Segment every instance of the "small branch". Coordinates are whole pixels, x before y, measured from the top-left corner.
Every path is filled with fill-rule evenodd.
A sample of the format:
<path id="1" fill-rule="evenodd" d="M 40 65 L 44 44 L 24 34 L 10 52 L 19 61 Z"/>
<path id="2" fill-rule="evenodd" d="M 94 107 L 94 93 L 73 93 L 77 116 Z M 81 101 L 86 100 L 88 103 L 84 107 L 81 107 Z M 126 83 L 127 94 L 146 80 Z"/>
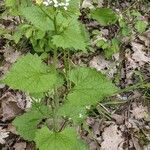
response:
<path id="1" fill-rule="evenodd" d="M 62 124 L 60 130 L 59 128 L 58 132 L 61 132 L 65 126 L 68 121 L 68 119 L 66 119 Z"/>

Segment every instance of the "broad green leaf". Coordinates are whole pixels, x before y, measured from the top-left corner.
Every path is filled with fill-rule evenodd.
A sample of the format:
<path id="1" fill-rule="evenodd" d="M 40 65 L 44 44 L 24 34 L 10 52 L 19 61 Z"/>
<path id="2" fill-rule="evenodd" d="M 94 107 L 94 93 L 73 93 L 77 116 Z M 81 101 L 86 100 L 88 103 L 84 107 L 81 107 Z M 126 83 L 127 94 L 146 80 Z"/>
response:
<path id="1" fill-rule="evenodd" d="M 70 22 L 68 22 L 68 27 L 66 27 L 64 31 L 57 35 L 53 36 L 53 39 L 52 40 L 54 45 L 57 45 L 55 46 L 60 47 L 64 49 L 72 49 L 86 51 L 87 43 L 87 38 L 85 38 L 85 34 L 83 34 L 83 29 L 81 29 L 81 27 L 78 21 L 74 20 L 70 20 Z"/>
<path id="2" fill-rule="evenodd" d="M 52 90 L 54 87 L 55 86 L 62 83 L 62 79 L 57 75 L 59 74 L 54 73 L 53 69 L 50 69 L 49 67 L 42 63 L 42 61 L 40 57 L 36 55 L 28 54 L 27 55 L 22 57 L 13 65 L 8 74 L 7 73 L 3 82 L 8 85 L 12 88 L 14 89 L 18 89 L 26 92 L 33 93 L 47 92 L 48 90 Z"/>
<path id="3" fill-rule="evenodd" d="M 46 127 L 41 128 L 43 129 L 38 130 L 38 132 L 36 132 L 36 135 L 35 140 L 37 148 L 39 148 L 39 150 L 87 150 L 87 149 L 84 143 L 83 143 L 77 139 L 77 135 L 75 129 L 71 128 L 67 128 L 61 132 L 57 133 L 55 133 L 51 131 Z"/>
<path id="4" fill-rule="evenodd" d="M 73 14 L 74 18 L 76 16 L 78 18 L 80 14 L 80 10 L 79 6 L 80 4 L 80 0 L 70 0 L 69 3 L 68 10 L 66 11 L 65 9 L 63 14 L 67 16 L 72 16 Z"/>
<path id="5" fill-rule="evenodd" d="M 48 118 L 50 116 L 50 112 L 51 112 L 48 107 L 41 104 L 37 104 L 39 103 L 32 105 L 33 108 L 29 111 L 18 117 L 17 116 L 13 122 L 14 127 L 15 126 L 17 131 L 21 136 L 22 137 L 26 140 L 32 141 L 32 139 L 33 141 L 35 137 L 35 133 L 37 130 L 37 125 L 43 120 L 41 119 Z"/>
<path id="6" fill-rule="evenodd" d="M 102 26 L 105 26 L 113 24 L 117 21 L 117 17 L 116 13 L 112 10 L 108 8 L 98 8 L 94 10 L 91 10 L 91 15 L 92 19 L 94 19 L 98 21 Z"/>
<path id="7" fill-rule="evenodd" d="M 143 33 L 146 29 L 148 24 L 145 22 L 140 20 L 136 22 L 135 26 L 136 30 L 140 33 Z"/>
<path id="8" fill-rule="evenodd" d="M 39 7 L 37 6 L 31 6 L 33 7 L 29 7 L 21 8 L 22 15 L 30 22 L 36 27 L 41 29 L 40 30 L 46 31 L 50 30 L 54 30 L 53 21 L 40 9 L 40 5 Z"/>
<path id="9" fill-rule="evenodd" d="M 115 93 L 116 93 L 118 89 L 108 79 L 102 74 L 94 69 L 80 67 L 75 69 L 74 69 L 70 72 L 69 77 L 70 81 L 71 81 L 75 84 L 74 88 L 70 92 L 67 97 L 66 103 L 60 109 L 60 114 L 65 116 L 69 116 L 74 119 L 80 118 L 81 117 L 85 115 L 86 106 L 95 105 L 100 101 L 102 101 L 104 97 L 110 96 Z"/>

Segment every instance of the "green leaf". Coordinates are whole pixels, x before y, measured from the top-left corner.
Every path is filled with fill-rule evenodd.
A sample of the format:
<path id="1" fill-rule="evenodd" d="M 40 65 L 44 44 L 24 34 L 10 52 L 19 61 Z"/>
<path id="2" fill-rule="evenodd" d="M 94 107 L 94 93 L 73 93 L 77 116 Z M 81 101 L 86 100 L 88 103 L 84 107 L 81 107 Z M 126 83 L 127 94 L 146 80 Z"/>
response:
<path id="1" fill-rule="evenodd" d="M 28 28 L 30 29 L 27 29 L 25 34 L 26 38 L 30 38 L 32 36 L 33 32 L 33 28 Z"/>
<path id="2" fill-rule="evenodd" d="M 42 39 L 44 38 L 46 32 L 39 30 L 35 30 L 34 35 L 35 40 Z"/>
<path id="3" fill-rule="evenodd" d="M 96 44 L 96 46 L 103 49 L 107 49 L 110 45 L 110 43 L 102 39 L 103 40 L 98 40 Z"/>
<path id="4" fill-rule="evenodd" d="M 85 33 L 84 35 L 83 26 L 81 30 L 81 27 L 78 21 L 74 20 L 69 20 L 68 25 L 64 30 L 64 31 L 57 35 L 54 35 L 52 40 L 53 44 L 64 49 L 69 49 L 74 48 L 72 49 L 86 51 L 87 43 L 87 39 Z"/>
<path id="5" fill-rule="evenodd" d="M 148 24 L 145 22 L 140 20 L 136 22 L 135 26 L 136 30 L 140 33 L 143 33 L 146 29 Z"/>
<path id="6" fill-rule="evenodd" d="M 76 119 L 81 117 L 85 115 L 86 106 L 95 105 L 100 101 L 102 101 L 105 97 L 110 96 L 115 93 L 116 93 L 118 89 L 108 79 L 102 74 L 94 69 L 80 67 L 75 69 L 74 69 L 70 72 L 69 77 L 70 81 L 71 81 L 75 84 L 74 88 L 70 92 L 67 97 L 66 103 L 60 108 L 59 112 L 61 115 L 68 116 L 76 120 Z"/>
<path id="7" fill-rule="evenodd" d="M 32 105 L 33 108 L 31 110 L 16 118 L 15 119 L 13 122 L 13 124 L 16 128 L 18 132 L 21 136 L 22 137 L 26 140 L 32 141 L 32 139 L 33 141 L 35 137 L 35 133 L 37 130 L 37 126 L 41 121 L 42 119 L 47 118 L 50 116 L 50 112 L 51 112 L 48 107 L 41 104 L 37 104 L 39 103 Z"/>
<path id="8" fill-rule="evenodd" d="M 115 38 L 113 38 L 111 42 L 111 46 L 104 50 L 105 57 L 108 59 L 111 59 L 113 54 L 117 53 L 119 51 L 120 47 L 119 46 L 120 42 Z"/>
<path id="9" fill-rule="evenodd" d="M 16 5 L 16 0 L 5 0 L 5 6 L 7 7 L 11 7 Z"/>
<path id="10" fill-rule="evenodd" d="M 136 17 L 141 17 L 142 16 L 140 12 L 136 10 L 132 10 L 131 15 L 135 16 Z"/>
<path id="11" fill-rule="evenodd" d="M 40 30 L 46 31 L 50 30 L 54 30 L 53 21 L 39 8 L 41 7 L 33 6 L 31 7 L 29 7 L 21 8 L 22 15 L 30 22 L 36 27 L 41 29 Z"/>
<path id="12" fill-rule="evenodd" d="M 28 55 L 22 57 L 14 64 L 10 70 L 10 72 L 8 73 L 3 81 L 4 83 L 8 85 L 12 88 L 14 89 L 18 89 L 26 92 L 33 93 L 48 92 L 46 91 L 51 90 L 57 85 L 62 83 L 62 79 L 60 78 L 59 78 L 58 74 L 54 73 L 53 69 L 50 70 L 50 68 L 44 64 L 43 64 L 41 59 L 39 56 L 30 54 L 26 54 Z"/>
<path id="13" fill-rule="evenodd" d="M 112 10 L 108 8 L 98 8 L 94 10 L 91 10 L 91 15 L 92 19 L 94 19 L 98 21 L 102 26 L 105 26 L 113 24 L 117 21 L 117 17 L 116 13 Z"/>
<path id="14" fill-rule="evenodd" d="M 74 16 L 79 17 L 80 13 L 80 7 L 79 9 L 80 1 L 81 0 L 71 0 L 69 3 L 68 10 L 66 11 L 65 9 L 63 14 L 67 16 L 69 16 L 73 15 L 74 17 L 76 17 Z"/>
<path id="15" fill-rule="evenodd" d="M 25 33 L 26 35 L 26 31 L 30 29 L 31 29 L 32 26 L 27 24 L 20 24 L 14 32 L 13 36 L 12 37 L 12 38 L 17 45 L 18 43 L 23 36 Z"/>
<path id="16" fill-rule="evenodd" d="M 35 140 L 37 148 L 39 148 L 39 150 L 85 150 L 87 149 L 84 143 L 83 143 L 77 139 L 77 135 L 75 130 L 72 128 L 67 128 L 61 132 L 57 133 L 55 133 L 51 131 L 46 127 L 41 128 L 43 129 L 38 130 L 38 132 L 36 132 L 36 135 Z"/>
<path id="17" fill-rule="evenodd" d="M 17 31 L 13 34 L 12 38 L 17 45 L 18 43 L 22 37 L 22 33 Z"/>

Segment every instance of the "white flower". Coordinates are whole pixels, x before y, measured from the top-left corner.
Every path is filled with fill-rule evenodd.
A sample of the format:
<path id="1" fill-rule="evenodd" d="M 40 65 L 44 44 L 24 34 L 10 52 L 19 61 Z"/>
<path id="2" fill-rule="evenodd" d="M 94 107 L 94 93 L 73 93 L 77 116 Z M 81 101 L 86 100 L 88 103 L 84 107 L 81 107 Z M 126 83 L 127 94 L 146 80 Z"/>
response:
<path id="1" fill-rule="evenodd" d="M 84 116 L 81 114 L 79 114 L 79 118 L 82 118 Z"/>
<path id="2" fill-rule="evenodd" d="M 56 2 L 54 5 L 54 7 L 58 7 L 59 6 Z"/>
<path id="3" fill-rule="evenodd" d="M 65 6 L 69 6 L 69 2 L 66 2 Z"/>
<path id="4" fill-rule="evenodd" d="M 50 4 L 46 1 L 45 1 L 42 3 L 46 6 L 48 6 Z"/>
<path id="5" fill-rule="evenodd" d="M 65 5 L 64 9 L 67 10 L 67 7 Z"/>
<path id="6" fill-rule="evenodd" d="M 86 106 L 86 109 L 90 110 L 91 106 Z"/>
<path id="7" fill-rule="evenodd" d="M 43 4 L 46 6 L 50 6 L 49 5 L 56 7 L 57 8 L 58 7 L 62 8 L 61 7 L 65 9 L 65 10 L 69 9 L 67 8 L 69 5 L 70 0 L 63 0 L 63 3 L 61 0 L 61 2 L 57 0 L 44 0 Z"/>
<path id="8" fill-rule="evenodd" d="M 69 118 L 69 120 L 72 120 L 72 118 Z"/>

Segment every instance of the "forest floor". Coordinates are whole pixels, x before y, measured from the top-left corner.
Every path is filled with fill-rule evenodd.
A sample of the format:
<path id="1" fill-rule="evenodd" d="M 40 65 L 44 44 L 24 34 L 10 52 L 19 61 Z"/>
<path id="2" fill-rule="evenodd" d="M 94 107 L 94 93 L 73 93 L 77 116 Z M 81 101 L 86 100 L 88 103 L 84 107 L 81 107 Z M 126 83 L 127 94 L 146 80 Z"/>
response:
<path id="1" fill-rule="evenodd" d="M 100 0 L 93 0 L 96 2 L 92 2 L 89 0 L 84 0 L 82 6 L 80 19 L 87 27 L 91 34 L 91 44 L 92 42 L 91 51 L 87 54 L 77 53 L 72 55 L 71 58 L 74 63 L 93 68 L 95 68 L 105 74 L 109 78 L 119 87 L 126 90 L 120 94 L 107 99 L 97 105 L 95 112 L 88 116 L 85 123 L 82 125 L 80 135 L 89 144 L 90 150 L 150 150 L 150 89 L 140 85 L 149 83 L 150 79 L 150 32 L 149 25 L 144 29 L 146 30 L 140 33 L 135 30 L 133 26 L 137 23 L 138 19 L 143 21 L 147 24 L 150 24 L 150 13 L 149 9 L 150 3 L 145 0 L 141 1 L 123 0 L 112 0 L 108 1 Z M 30 97 L 23 93 L 18 91 L 15 91 L 0 83 L 0 149 L 5 150 L 35 150 L 35 143 L 26 141 L 18 135 L 15 128 L 12 124 L 13 119 L 17 116 L 24 113 L 30 106 Z M 110 26 L 102 27 L 95 21 L 88 19 L 86 13 L 91 7 L 109 7 L 121 14 L 126 22 L 126 27 L 124 32 L 129 32 L 129 35 L 120 36 L 119 33 L 121 29 L 118 25 L 118 21 L 116 24 Z M 14 62 L 23 54 L 29 52 L 29 47 L 23 45 L 20 51 L 17 50 L 18 47 L 8 39 L 10 35 L 0 36 L 0 75 L 3 76 L 9 69 Z M 109 43 L 114 37 L 120 38 L 121 44 L 118 52 L 114 53 L 110 60 L 104 56 L 102 49 L 95 45 L 97 40 L 103 39 Z M 15 22 L 13 17 L 8 16 L 8 17 L 0 17 L 0 27 L 11 30 L 15 29 Z M 3 13 L 4 9 L 4 4 L 0 0 L 0 12 Z M 140 13 L 139 18 L 135 19 L 135 14 L 137 14 Z M 59 66 L 63 66 L 61 60 Z M 142 30 L 139 26 L 138 30 Z"/>

